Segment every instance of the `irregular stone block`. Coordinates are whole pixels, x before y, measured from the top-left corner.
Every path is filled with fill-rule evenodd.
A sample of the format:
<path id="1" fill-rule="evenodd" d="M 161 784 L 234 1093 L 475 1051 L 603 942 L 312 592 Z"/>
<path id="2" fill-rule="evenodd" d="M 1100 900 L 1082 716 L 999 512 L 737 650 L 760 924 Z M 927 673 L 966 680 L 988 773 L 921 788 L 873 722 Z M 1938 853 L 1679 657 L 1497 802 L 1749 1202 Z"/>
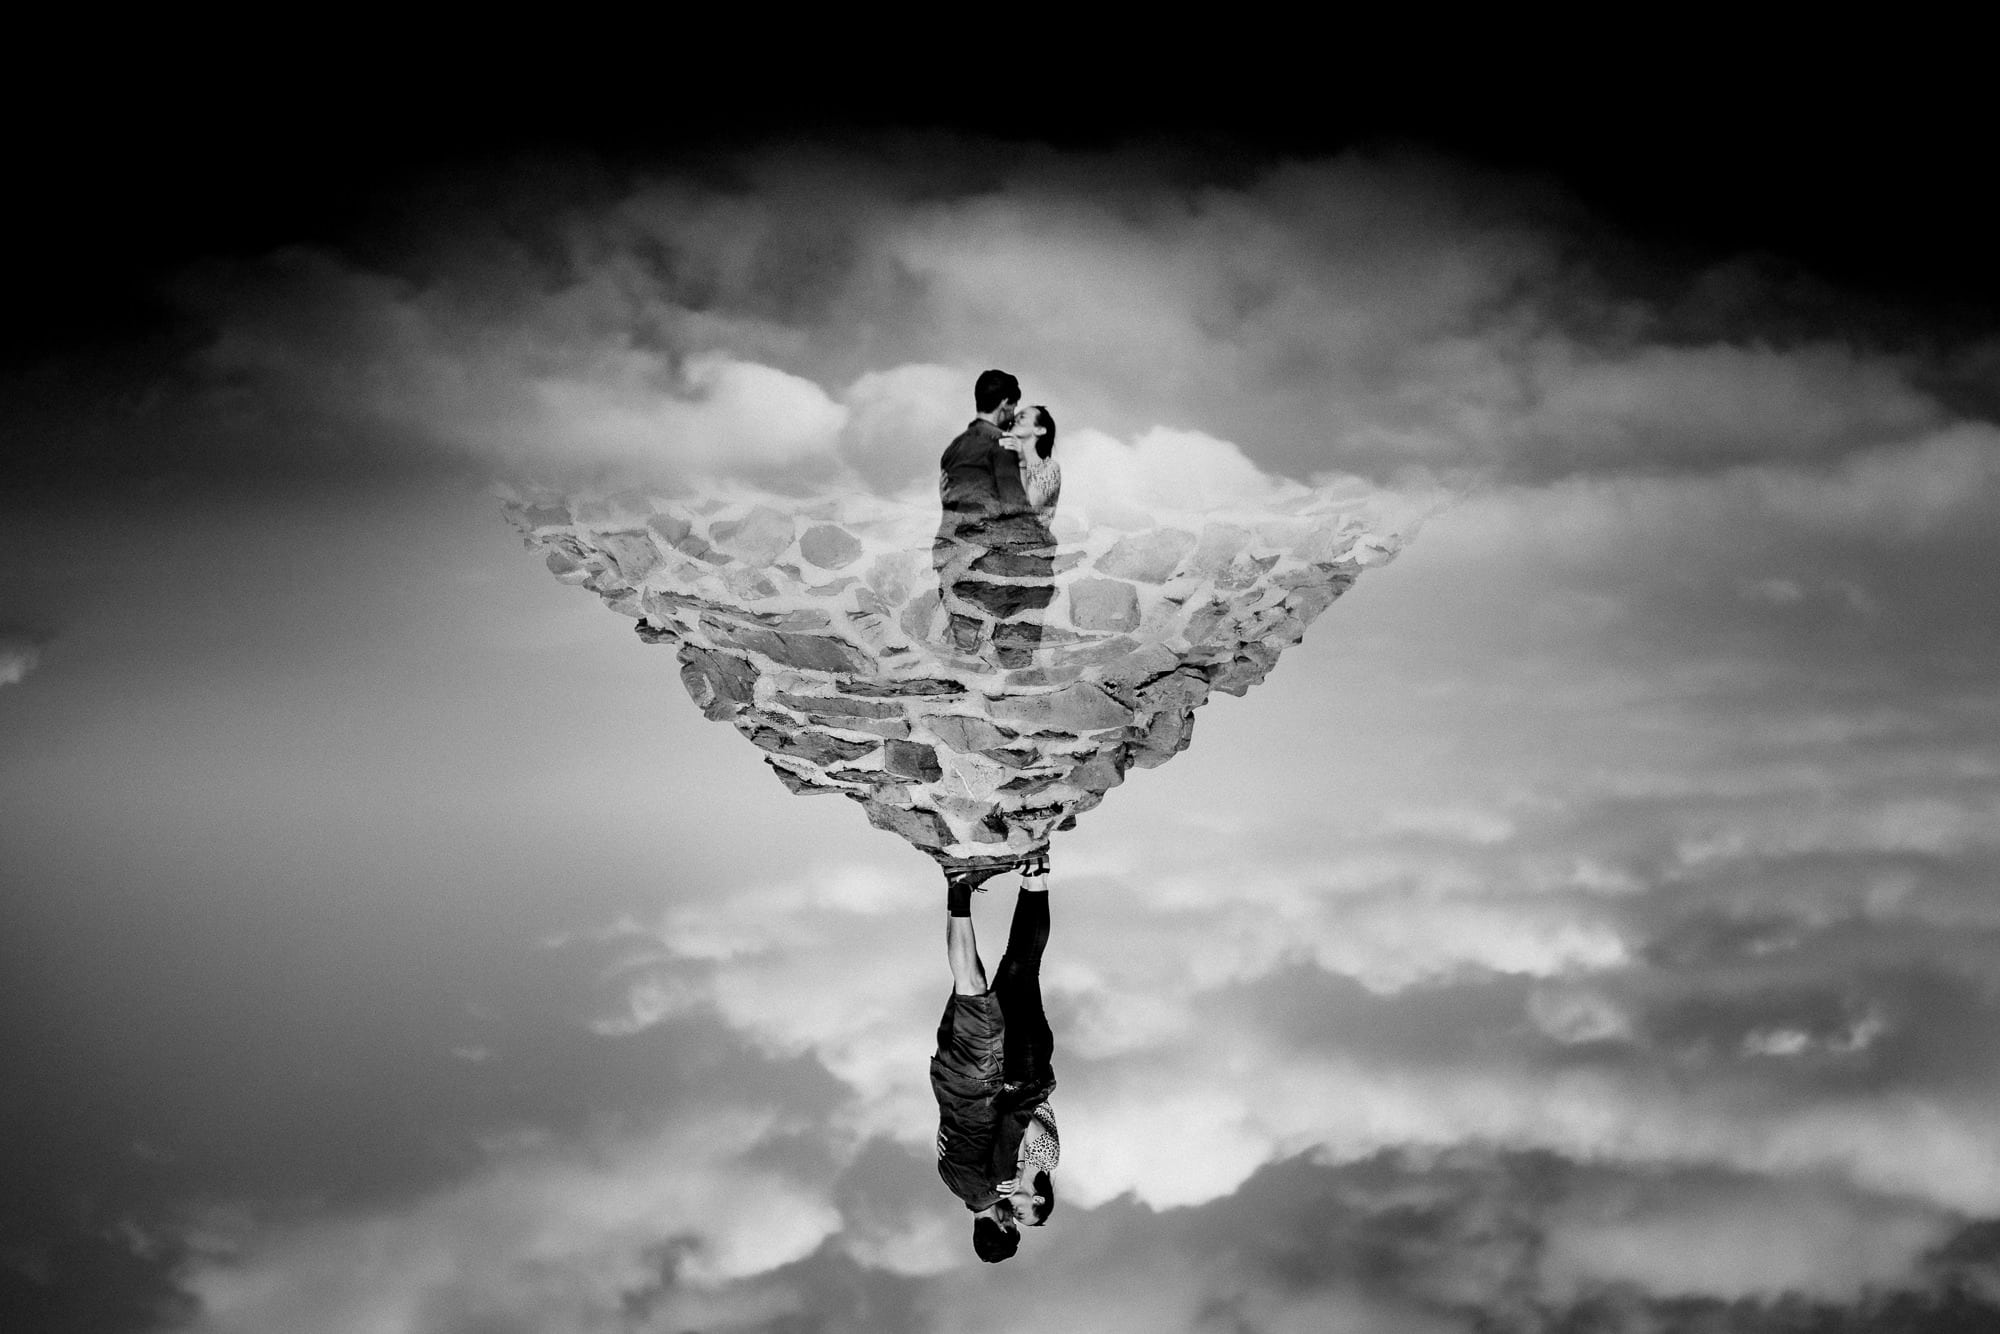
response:
<path id="1" fill-rule="evenodd" d="M 935 715 L 924 720 L 928 730 L 944 744 L 954 750 L 964 753 L 986 751 L 1001 746 L 1014 739 L 1015 734 L 1004 730 L 981 718 L 955 715 Z"/>
<path id="2" fill-rule="evenodd" d="M 592 575 L 582 585 L 608 599 L 633 591 L 630 585 L 614 567 L 599 557 L 593 563 Z"/>
<path id="3" fill-rule="evenodd" d="M 1179 659 L 1171 650 L 1160 644 L 1147 644 L 1118 662 L 1108 666 L 1096 677 L 1107 686 L 1134 686 L 1172 670 L 1178 665 Z"/>
<path id="4" fill-rule="evenodd" d="M 669 589 L 648 588 L 646 596 L 649 613 L 660 617 L 712 610 L 711 604 L 701 598 Z"/>
<path id="5" fill-rule="evenodd" d="M 671 513 L 657 513 L 649 518 L 647 526 L 666 546 L 676 547 L 691 534 L 692 528 L 690 521 L 685 517 Z"/>
<path id="6" fill-rule="evenodd" d="M 1131 583 L 1107 578 L 1087 577 L 1076 580 L 1068 589 L 1070 621 L 1080 629 L 1107 632 L 1129 631 L 1137 628 L 1141 620 L 1136 589 Z"/>
<path id="7" fill-rule="evenodd" d="M 804 774 L 777 763 L 767 756 L 765 762 L 794 795 L 812 795 L 835 794 L 844 791 L 839 785 L 815 781 Z"/>
<path id="8" fill-rule="evenodd" d="M 714 565 L 723 565 L 731 559 L 728 555 L 714 548 L 698 533 L 690 532 L 673 543 L 675 549 L 687 555 Z"/>
<path id="9" fill-rule="evenodd" d="M 992 640 L 997 660 L 1002 668 L 1017 668 L 1030 666 L 1034 659 L 1034 654 L 1041 644 L 1043 628 L 1040 624 L 1030 621 L 1002 622 L 994 628 Z"/>
<path id="10" fill-rule="evenodd" d="M 885 744 L 884 767 L 889 773 L 926 782 L 937 782 L 943 775 L 935 752 L 931 746 L 909 741 L 891 740 Z"/>
<path id="11" fill-rule="evenodd" d="M 1010 793 L 1026 796 L 1034 795 L 1050 789 L 1063 782 L 1060 776 L 1050 775 L 1024 775 L 1009 780 L 1001 790 Z"/>
<path id="12" fill-rule="evenodd" d="M 1209 678 L 1212 689 L 1240 697 L 1250 687 L 1264 680 L 1275 661 L 1276 654 L 1261 644 L 1251 644 L 1230 661 L 1211 671 Z"/>
<path id="13" fill-rule="evenodd" d="M 906 806 L 910 804 L 907 794 L 908 789 L 904 781 L 877 769 L 840 768 L 827 770 L 828 779 L 851 785 L 858 785 L 868 788 L 873 799 L 889 801 L 893 804 Z"/>
<path id="14" fill-rule="evenodd" d="M 907 739 L 911 734 L 911 726 L 906 720 L 899 718 L 886 718 L 878 719 L 833 717 L 815 713 L 804 714 L 807 722 L 815 726 L 831 727 L 863 732 L 894 740 Z"/>
<path id="15" fill-rule="evenodd" d="M 1322 613 L 1343 589 L 1328 585 L 1297 589 L 1287 597 L 1285 604 L 1288 610 L 1303 623 L 1308 624 Z"/>
<path id="16" fill-rule="evenodd" d="M 904 553 L 884 553 L 871 564 L 865 575 L 866 584 L 890 606 L 900 605 L 911 597 L 914 562 Z"/>
<path id="17" fill-rule="evenodd" d="M 1027 610 L 1040 610 L 1048 606 L 1054 595 L 1054 586 L 1050 583 L 1028 584 L 1010 584 L 970 579 L 965 579 L 952 584 L 952 591 L 955 596 L 979 608 L 995 619 L 1005 619 Z"/>
<path id="18" fill-rule="evenodd" d="M 1194 736 L 1194 711 L 1208 700 L 1208 678 L 1190 668 L 1182 668 L 1148 684 L 1138 692 L 1138 705 L 1146 717 L 1146 733 L 1130 753 L 1127 761 L 1143 768 L 1156 768 L 1188 748 L 1188 740 Z"/>
<path id="19" fill-rule="evenodd" d="M 1200 535 L 1189 564 L 1193 569 L 1203 575 L 1212 577 L 1225 570 L 1249 542 L 1252 535 L 1247 528 L 1235 524 L 1216 523 L 1207 525 Z"/>
<path id="20" fill-rule="evenodd" d="M 861 543 L 845 530 L 831 524 L 821 524 L 806 531 L 800 538 L 800 553 L 804 560 L 823 569 L 833 570 L 842 568 L 859 558 L 862 553 Z"/>
<path id="21" fill-rule="evenodd" d="M 722 721 L 732 716 L 741 707 L 721 697 L 712 680 L 693 664 L 683 664 L 680 674 L 684 685 L 694 703 L 710 721 Z"/>
<path id="22" fill-rule="evenodd" d="M 684 666 L 699 673 L 716 694 L 736 704 L 747 705 L 754 701 L 757 670 L 748 662 L 733 655 L 718 653 L 690 644 L 681 648 L 680 659 Z"/>
<path id="23" fill-rule="evenodd" d="M 1201 606 L 1189 615 L 1183 631 L 1184 638 L 1191 645 L 1206 643 L 1216 635 L 1231 613 L 1231 607 L 1226 601 L 1215 600 Z"/>
<path id="24" fill-rule="evenodd" d="M 1049 578 L 1054 572 L 1054 560 L 1050 553 L 1020 553 L 1001 551 L 989 551 L 973 560 L 969 569 L 977 573 L 1007 577 L 1034 578 Z"/>
<path id="25" fill-rule="evenodd" d="M 1158 767 L 1187 746 L 1191 740 L 1192 718 L 1189 714 L 1169 711 L 1156 715 L 1141 741 L 1129 749 L 1126 762 L 1132 766 L 1144 768 Z"/>
<path id="26" fill-rule="evenodd" d="M 1096 567 L 1101 575 L 1150 583 L 1163 583 L 1197 544 L 1195 535 L 1179 528 L 1162 528 L 1122 538 L 1099 560 Z"/>
<path id="27" fill-rule="evenodd" d="M 1083 789 L 1100 793 L 1124 781 L 1123 749 L 1099 752 L 1073 770 L 1067 781 Z"/>
<path id="28" fill-rule="evenodd" d="M 942 602 L 937 590 L 927 589 L 910 600 L 899 621 L 900 626 L 911 639 L 920 642 L 930 642 L 936 634 L 938 621 L 942 611 Z"/>
<path id="29" fill-rule="evenodd" d="M 902 716 L 902 706 L 877 700 L 857 699 L 836 694 L 807 696 L 784 692 L 775 695 L 778 702 L 789 708 L 840 717 L 879 719 Z"/>
<path id="30" fill-rule="evenodd" d="M 1121 635 L 1113 638 L 1080 643 L 1063 649 L 1058 659 L 1062 664 L 1088 667 L 1118 660 L 1137 649 L 1139 642 L 1128 636 Z"/>
<path id="31" fill-rule="evenodd" d="M 936 812 L 920 808 L 900 808 L 871 801 L 863 803 L 871 825 L 896 834 L 920 848 L 934 852 L 954 843 L 949 827 Z"/>
<path id="32" fill-rule="evenodd" d="M 663 559 L 650 533 L 643 530 L 602 533 L 596 536 L 596 543 L 627 580 L 635 583 L 643 580 L 661 565 Z"/>
<path id="33" fill-rule="evenodd" d="M 1097 686 L 1080 681 L 1045 694 L 1003 697 L 992 701 L 989 712 L 996 722 L 1026 729 L 1077 731 L 1122 726 L 1130 720 L 1129 712 Z"/>
<path id="34" fill-rule="evenodd" d="M 746 600 L 760 600 L 776 596 L 777 588 L 761 570 L 745 565 L 732 565 L 725 570 L 723 577 L 725 586 L 734 597 Z"/>
<path id="35" fill-rule="evenodd" d="M 1003 684 L 1008 690 L 1037 688 L 1069 683 L 1082 677 L 1086 669 L 1075 664 L 1049 667 L 1031 667 L 1010 671 L 1004 676 Z M 1003 659 L 1001 666 L 1008 665 Z"/>
<path id="36" fill-rule="evenodd" d="M 850 762 L 870 753 L 883 743 L 852 741 L 817 732 L 803 730 L 788 732 L 772 726 L 753 726 L 745 733 L 752 743 L 772 753 L 805 760 L 822 767 L 829 764 Z"/>
<path id="37" fill-rule="evenodd" d="M 839 683 L 840 692 L 847 695 L 870 698 L 887 698 L 943 696 L 960 695 L 966 693 L 964 686 L 957 681 L 943 678 L 909 678 L 900 680 L 846 681 Z"/>
<path id="38" fill-rule="evenodd" d="M 562 582 L 568 584 L 583 584 L 595 571 L 577 555 L 560 547 L 551 547 L 545 559 L 545 566 Z"/>
<path id="39" fill-rule="evenodd" d="M 830 636 L 781 632 L 757 629 L 741 629 L 733 636 L 738 645 L 784 665 L 807 670 L 835 673 L 860 673 L 870 669 L 869 659 L 859 650 Z"/>
<path id="40" fill-rule="evenodd" d="M 709 526 L 709 539 L 714 546 L 739 560 L 754 566 L 770 565 L 792 543 L 795 526 L 790 516 L 768 506 L 759 505 L 737 520 L 716 522 Z"/>

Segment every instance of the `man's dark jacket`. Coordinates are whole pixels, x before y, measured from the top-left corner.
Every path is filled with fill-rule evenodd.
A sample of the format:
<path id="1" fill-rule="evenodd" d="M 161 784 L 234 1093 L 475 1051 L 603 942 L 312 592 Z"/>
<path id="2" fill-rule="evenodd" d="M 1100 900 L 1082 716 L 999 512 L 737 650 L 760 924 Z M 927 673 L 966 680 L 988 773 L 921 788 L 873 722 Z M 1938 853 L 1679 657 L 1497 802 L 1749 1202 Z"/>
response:
<path id="1" fill-rule="evenodd" d="M 1016 1177 L 1021 1139 L 1036 1107 L 1050 1096 L 1056 1084 L 1051 1070 L 1042 1062 L 1022 1085 L 1004 1084 L 1001 1064 L 1005 1029 L 998 1000 L 991 991 L 978 997 L 953 995 L 940 1028 L 938 1050 L 931 1063 L 931 1082 L 940 1113 L 938 1173 L 945 1184 L 975 1213 L 999 1200 L 998 1184 Z"/>
<path id="2" fill-rule="evenodd" d="M 1021 480 L 1018 456 L 1001 444 L 1000 428 L 985 419 L 974 418 L 963 433 L 951 442 L 940 459 L 942 507 L 949 514 L 980 518 L 1033 512 Z"/>

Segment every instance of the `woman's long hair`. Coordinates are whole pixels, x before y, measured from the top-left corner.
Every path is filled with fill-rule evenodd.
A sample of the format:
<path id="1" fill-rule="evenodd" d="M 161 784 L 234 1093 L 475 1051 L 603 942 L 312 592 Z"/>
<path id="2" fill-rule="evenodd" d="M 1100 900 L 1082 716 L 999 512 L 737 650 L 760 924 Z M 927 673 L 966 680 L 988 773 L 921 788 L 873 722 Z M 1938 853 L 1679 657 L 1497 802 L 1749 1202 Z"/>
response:
<path id="1" fill-rule="evenodd" d="M 1057 436 L 1057 427 L 1054 417 L 1044 405 L 1036 404 L 1031 407 L 1037 413 L 1040 424 L 1046 427 L 1045 431 L 1036 438 L 1035 446 L 1038 457 L 1046 459 L 1052 454 Z"/>

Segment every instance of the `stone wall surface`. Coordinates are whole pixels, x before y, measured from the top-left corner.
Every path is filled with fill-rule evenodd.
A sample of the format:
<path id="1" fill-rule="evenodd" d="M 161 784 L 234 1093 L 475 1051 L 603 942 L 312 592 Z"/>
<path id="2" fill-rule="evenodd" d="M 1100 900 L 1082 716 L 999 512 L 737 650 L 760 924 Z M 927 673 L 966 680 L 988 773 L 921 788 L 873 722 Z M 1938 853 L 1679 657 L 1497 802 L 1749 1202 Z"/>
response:
<path id="1" fill-rule="evenodd" d="M 1243 695 L 1361 571 L 1394 555 L 1399 539 L 1376 530 L 1363 503 L 1307 492 L 1264 514 L 1182 515 L 1105 511 L 1095 524 L 1059 517 L 1039 545 L 938 540 L 935 507 L 863 496 L 805 501 L 756 494 L 688 501 L 630 491 L 602 496 L 510 493 L 504 510 L 560 581 L 584 586 L 636 623 L 642 640 L 675 648 L 685 689 L 707 717 L 735 725 L 793 793 L 844 795 L 860 803 L 875 826 L 893 831 L 949 867 L 1011 861 L 1044 846 L 1136 767 L 1157 767 L 1190 744 L 1194 713 L 1215 691 Z"/>

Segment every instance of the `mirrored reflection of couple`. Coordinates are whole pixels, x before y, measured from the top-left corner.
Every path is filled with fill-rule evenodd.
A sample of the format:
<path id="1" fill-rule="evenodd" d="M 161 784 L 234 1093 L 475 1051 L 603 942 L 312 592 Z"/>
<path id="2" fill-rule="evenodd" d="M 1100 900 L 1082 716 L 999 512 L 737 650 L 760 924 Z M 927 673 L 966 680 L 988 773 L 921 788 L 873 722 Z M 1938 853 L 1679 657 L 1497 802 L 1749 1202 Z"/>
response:
<path id="1" fill-rule="evenodd" d="M 999 1262 L 1016 1254 L 1022 1226 L 1041 1227 L 1054 1207 L 1060 1145 L 1050 1097 L 1054 1089 L 1053 1038 L 1043 1005 L 1038 972 L 1050 931 L 1048 857 L 1045 849 L 1018 863 L 947 869 L 947 946 L 953 987 L 940 1021 L 930 1074 L 939 1109 L 938 1168 L 941 1178 L 973 1213 L 972 1246 L 983 1261 Z M 1042 405 L 1020 407 L 1021 388 L 1013 375 L 987 369 L 975 384 L 975 417 L 940 458 L 941 522 L 933 552 L 953 644 L 962 653 L 988 655 L 999 668 L 1029 668 L 1040 637 L 1040 615 L 1052 599 L 1055 540 L 1050 525 L 1060 488 L 1055 419 Z M 1021 875 L 1004 953 L 990 979 L 979 953 L 971 909 L 972 896 L 988 879 L 1015 871 Z"/>

